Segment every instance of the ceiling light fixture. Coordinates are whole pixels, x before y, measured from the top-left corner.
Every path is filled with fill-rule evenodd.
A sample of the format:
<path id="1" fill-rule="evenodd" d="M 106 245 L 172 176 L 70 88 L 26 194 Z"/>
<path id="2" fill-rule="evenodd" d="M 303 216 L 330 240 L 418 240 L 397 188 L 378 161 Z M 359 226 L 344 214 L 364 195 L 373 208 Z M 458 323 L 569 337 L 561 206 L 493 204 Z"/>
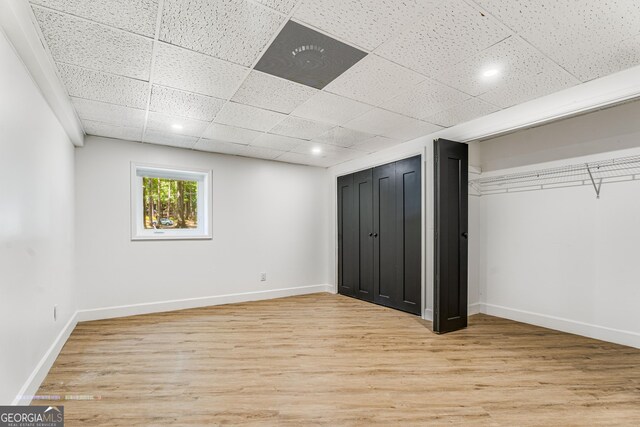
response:
<path id="1" fill-rule="evenodd" d="M 482 74 L 483 76 L 488 78 L 491 77 L 498 75 L 500 71 L 498 68 L 494 67 L 495 68 L 490 68 L 485 70 Z"/>
<path id="2" fill-rule="evenodd" d="M 176 123 L 172 125 L 172 129 L 177 130 L 181 130 L 183 129 L 183 125 Z"/>
<path id="3" fill-rule="evenodd" d="M 311 151 L 313 155 L 318 155 L 322 153 L 322 149 L 319 147 L 313 147 Z"/>

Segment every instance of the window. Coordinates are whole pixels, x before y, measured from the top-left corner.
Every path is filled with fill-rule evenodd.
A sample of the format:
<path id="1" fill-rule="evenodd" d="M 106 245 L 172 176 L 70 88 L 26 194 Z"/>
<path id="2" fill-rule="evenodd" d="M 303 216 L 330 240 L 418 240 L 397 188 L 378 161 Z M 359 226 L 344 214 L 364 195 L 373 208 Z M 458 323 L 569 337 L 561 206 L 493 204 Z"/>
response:
<path id="1" fill-rule="evenodd" d="M 132 240 L 175 239 L 211 239 L 210 206 L 211 171 L 144 165 L 132 163 L 131 180 L 132 234 Z"/>

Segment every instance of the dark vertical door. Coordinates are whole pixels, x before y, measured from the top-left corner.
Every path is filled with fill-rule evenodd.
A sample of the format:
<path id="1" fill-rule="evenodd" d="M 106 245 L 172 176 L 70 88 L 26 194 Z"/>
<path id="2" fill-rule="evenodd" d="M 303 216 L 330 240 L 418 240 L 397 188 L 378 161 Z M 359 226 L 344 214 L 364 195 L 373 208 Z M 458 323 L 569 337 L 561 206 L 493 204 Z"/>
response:
<path id="1" fill-rule="evenodd" d="M 435 332 L 442 333 L 458 330 L 467 327 L 467 287 L 468 185 L 468 145 L 442 139 L 434 141 L 435 159 L 434 181 L 435 187 L 435 253 L 434 318 L 433 327 Z"/>
<path id="2" fill-rule="evenodd" d="M 397 236 L 396 231 L 396 164 L 392 163 L 373 168 L 373 204 L 374 208 L 373 217 L 374 226 L 373 230 L 374 246 L 374 302 L 394 307 L 394 301 L 398 300 L 399 291 L 396 285 Z"/>
<path id="3" fill-rule="evenodd" d="M 421 306 L 421 211 L 421 157 L 419 156 L 396 162 L 395 170 L 396 234 L 396 283 L 397 293 L 394 302 L 396 308 L 416 314 L 420 314 Z"/>
<path id="4" fill-rule="evenodd" d="M 354 174 L 353 182 L 355 193 L 356 225 L 356 234 L 355 257 L 357 264 L 354 283 L 355 287 L 355 296 L 363 300 L 373 301 L 373 252 L 374 245 L 373 228 L 373 216 L 372 169 L 368 169 Z"/>
<path id="5" fill-rule="evenodd" d="M 355 296 L 355 285 L 357 262 L 355 255 L 356 240 L 355 238 L 356 222 L 355 197 L 353 175 L 347 175 L 337 179 L 338 207 L 338 292 L 345 295 Z"/>

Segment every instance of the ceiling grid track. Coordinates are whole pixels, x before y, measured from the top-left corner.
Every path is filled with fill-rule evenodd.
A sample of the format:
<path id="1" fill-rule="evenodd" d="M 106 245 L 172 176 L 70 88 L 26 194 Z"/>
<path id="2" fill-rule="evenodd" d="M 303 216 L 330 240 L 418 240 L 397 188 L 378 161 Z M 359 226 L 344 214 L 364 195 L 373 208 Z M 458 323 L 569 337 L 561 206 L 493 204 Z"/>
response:
<path id="1" fill-rule="evenodd" d="M 155 62 L 159 40 L 159 36 L 161 27 L 162 20 L 162 16 L 164 5 L 164 0 L 159 0 L 158 8 L 158 12 L 156 22 L 155 34 L 154 37 L 149 76 L 149 84 L 146 109 L 143 129 L 141 138 L 141 142 L 145 143 L 144 142 L 147 130 L 147 127 L 149 116 L 153 86 L 153 75 L 155 66 Z"/>

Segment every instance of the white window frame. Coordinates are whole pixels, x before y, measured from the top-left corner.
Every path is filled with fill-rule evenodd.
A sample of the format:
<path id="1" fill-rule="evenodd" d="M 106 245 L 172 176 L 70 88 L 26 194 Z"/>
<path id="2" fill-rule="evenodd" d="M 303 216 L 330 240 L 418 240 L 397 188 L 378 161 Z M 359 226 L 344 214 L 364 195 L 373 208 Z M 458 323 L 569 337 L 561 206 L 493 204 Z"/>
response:
<path id="1" fill-rule="evenodd" d="M 176 240 L 199 239 L 212 239 L 211 206 L 212 202 L 211 193 L 212 184 L 211 179 L 211 170 L 198 169 L 192 168 L 155 165 L 131 162 L 131 240 Z M 197 219 L 198 227 L 194 229 L 145 229 L 144 222 L 143 177 L 150 177 L 196 181 L 198 182 L 198 194 Z"/>

